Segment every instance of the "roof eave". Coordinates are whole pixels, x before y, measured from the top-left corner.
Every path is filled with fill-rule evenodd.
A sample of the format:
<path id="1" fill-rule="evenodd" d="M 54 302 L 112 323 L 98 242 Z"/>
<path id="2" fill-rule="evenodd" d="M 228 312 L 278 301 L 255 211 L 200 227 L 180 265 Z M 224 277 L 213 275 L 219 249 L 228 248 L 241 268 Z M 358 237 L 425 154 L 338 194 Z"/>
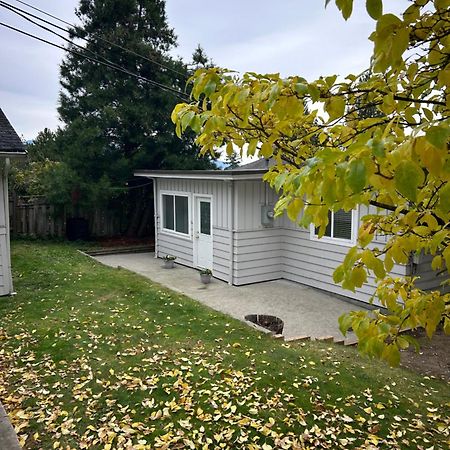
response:
<path id="1" fill-rule="evenodd" d="M 182 171 L 178 172 L 174 171 L 147 171 L 143 170 L 134 172 L 135 176 L 150 178 L 180 179 L 218 180 L 222 181 L 241 180 L 261 179 L 266 171 L 265 170 L 257 171 L 253 170 L 247 172 L 241 171 L 238 173 L 230 171 Z"/>
<path id="2" fill-rule="evenodd" d="M 25 158 L 27 155 L 27 153 L 25 152 L 11 151 L 12 152 L 6 151 L 0 151 L 0 157 L 9 158 Z"/>

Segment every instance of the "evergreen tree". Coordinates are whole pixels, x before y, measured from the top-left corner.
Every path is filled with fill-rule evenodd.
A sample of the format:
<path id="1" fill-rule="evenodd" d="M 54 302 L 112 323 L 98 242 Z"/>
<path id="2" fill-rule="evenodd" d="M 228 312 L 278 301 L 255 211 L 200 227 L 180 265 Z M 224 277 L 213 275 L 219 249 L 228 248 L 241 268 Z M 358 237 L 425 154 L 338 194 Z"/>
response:
<path id="1" fill-rule="evenodd" d="M 94 187 L 111 191 L 125 185 L 132 177 L 133 171 L 138 168 L 158 169 L 179 168 L 206 168 L 211 165 L 208 158 L 197 159 L 197 150 L 190 136 L 181 140 L 175 136 L 173 125 L 170 120 L 170 113 L 179 98 L 173 94 L 126 74 L 76 55 L 68 53 L 61 66 L 61 78 L 62 90 L 60 96 L 59 114 L 66 126 L 59 143 L 61 158 L 73 174 L 73 189 L 79 190 L 82 203 L 89 203 L 90 193 Z M 167 52 L 177 44 L 174 32 L 168 25 L 165 10 L 165 2 L 161 0 L 81 0 L 76 13 L 83 25 L 72 30 L 74 38 L 89 39 L 83 50 L 72 45 L 72 49 L 87 56 L 107 61 L 146 78 L 181 91 L 184 89 L 188 75 L 187 66 L 180 60 L 174 60 Z M 105 40 L 128 49 L 131 53 L 109 44 Z"/>

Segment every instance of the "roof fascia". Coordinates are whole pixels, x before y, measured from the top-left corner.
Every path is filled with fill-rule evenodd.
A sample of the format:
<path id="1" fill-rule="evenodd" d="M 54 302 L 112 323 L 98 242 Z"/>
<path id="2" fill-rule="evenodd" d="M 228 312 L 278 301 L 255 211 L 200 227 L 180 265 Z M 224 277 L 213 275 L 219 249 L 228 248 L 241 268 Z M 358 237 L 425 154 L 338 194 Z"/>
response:
<path id="1" fill-rule="evenodd" d="M 136 176 L 150 178 L 177 179 L 219 180 L 224 181 L 239 180 L 243 180 L 262 179 L 264 173 L 244 174 L 210 174 L 207 173 L 203 174 L 193 174 L 188 172 L 184 173 L 178 173 L 174 174 L 168 173 L 156 173 L 137 171 L 133 174 Z"/>

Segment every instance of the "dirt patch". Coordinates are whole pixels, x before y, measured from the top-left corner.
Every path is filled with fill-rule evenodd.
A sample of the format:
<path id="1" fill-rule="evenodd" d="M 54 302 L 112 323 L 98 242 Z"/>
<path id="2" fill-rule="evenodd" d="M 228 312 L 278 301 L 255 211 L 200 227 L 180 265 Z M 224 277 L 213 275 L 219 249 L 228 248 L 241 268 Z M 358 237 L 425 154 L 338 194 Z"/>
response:
<path id="1" fill-rule="evenodd" d="M 412 336 L 417 339 L 420 345 L 419 354 L 411 346 L 409 349 L 402 351 L 401 358 L 401 366 L 422 374 L 428 376 L 433 376 L 450 382 L 450 336 L 445 335 L 442 329 L 439 329 L 430 341 L 423 330 L 416 330 L 409 333 Z"/>

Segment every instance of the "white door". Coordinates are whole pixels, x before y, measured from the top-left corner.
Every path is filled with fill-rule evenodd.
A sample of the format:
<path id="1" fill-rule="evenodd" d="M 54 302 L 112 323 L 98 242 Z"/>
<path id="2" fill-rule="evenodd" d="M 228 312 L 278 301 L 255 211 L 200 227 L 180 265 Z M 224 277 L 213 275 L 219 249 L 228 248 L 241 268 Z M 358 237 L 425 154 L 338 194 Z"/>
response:
<path id="1" fill-rule="evenodd" d="M 194 208 L 195 208 L 194 215 L 194 235 L 195 257 L 196 266 L 200 268 L 206 268 L 212 270 L 213 262 L 212 222 L 212 208 L 211 199 L 207 197 L 195 197 Z"/>

